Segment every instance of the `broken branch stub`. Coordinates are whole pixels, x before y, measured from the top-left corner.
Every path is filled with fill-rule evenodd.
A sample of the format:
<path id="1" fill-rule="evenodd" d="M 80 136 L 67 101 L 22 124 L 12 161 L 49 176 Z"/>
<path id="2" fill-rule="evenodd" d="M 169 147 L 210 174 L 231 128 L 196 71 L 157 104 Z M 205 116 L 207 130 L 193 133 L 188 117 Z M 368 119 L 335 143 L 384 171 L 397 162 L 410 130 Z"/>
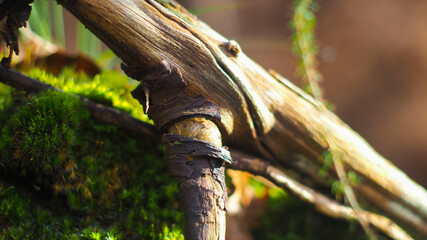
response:
<path id="1" fill-rule="evenodd" d="M 208 120 L 200 118 L 192 118 L 176 123 L 168 129 L 169 134 L 163 136 L 162 141 L 165 145 L 170 174 L 178 179 L 179 189 L 181 197 L 186 221 L 185 226 L 185 235 L 186 239 L 225 239 L 225 223 L 228 197 L 225 184 L 224 167 L 224 161 L 231 161 L 230 153 L 225 149 L 221 147 L 221 136 L 219 130 L 214 123 Z"/>

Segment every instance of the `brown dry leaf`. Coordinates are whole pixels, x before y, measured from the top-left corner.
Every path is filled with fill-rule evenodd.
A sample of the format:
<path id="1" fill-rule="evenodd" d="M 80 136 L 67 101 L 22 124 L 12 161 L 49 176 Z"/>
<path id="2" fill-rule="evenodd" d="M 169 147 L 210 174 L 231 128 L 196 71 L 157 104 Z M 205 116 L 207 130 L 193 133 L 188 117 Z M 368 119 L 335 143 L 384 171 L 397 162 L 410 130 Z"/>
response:
<path id="1" fill-rule="evenodd" d="M 254 176 L 246 172 L 239 171 L 228 169 L 227 174 L 231 177 L 235 190 L 229 198 L 228 210 L 227 215 L 226 239 L 247 240 L 251 240 L 253 239 L 250 233 L 250 229 L 255 223 L 259 216 L 264 212 L 267 202 L 269 194 L 268 187 L 265 185 L 265 190 L 263 195 L 259 197 L 256 196 L 255 191 L 249 184 L 250 179 Z"/>
<path id="2" fill-rule="evenodd" d="M 79 72 L 83 72 L 92 77 L 99 73 L 100 73 L 100 67 L 91 59 L 87 56 L 83 54 L 72 54 L 65 52 L 59 51 L 49 55 L 41 57 L 37 57 L 36 62 L 35 60 L 35 65 L 57 76 L 65 67 L 70 67 L 74 69 Z"/>

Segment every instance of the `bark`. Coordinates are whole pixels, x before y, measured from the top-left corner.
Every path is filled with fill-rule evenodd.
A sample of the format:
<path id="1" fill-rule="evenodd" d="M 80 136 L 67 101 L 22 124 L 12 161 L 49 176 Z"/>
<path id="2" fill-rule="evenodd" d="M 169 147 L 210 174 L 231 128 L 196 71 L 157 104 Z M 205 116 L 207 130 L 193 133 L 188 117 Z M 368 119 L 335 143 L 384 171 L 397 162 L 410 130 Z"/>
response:
<path id="1" fill-rule="evenodd" d="M 339 151 L 347 170 L 357 173 L 363 181 L 355 187 L 359 200 L 369 205 L 370 210 L 380 209 L 394 221 L 405 224 L 411 230 L 418 231 L 427 236 L 427 193 L 425 189 L 410 179 L 401 171 L 380 155 L 362 138 L 331 112 L 319 112 L 317 105 L 313 99 L 278 74 L 266 71 L 247 57 L 236 43 L 221 36 L 173 1 L 131 0 L 118 1 L 112 0 L 57 0 L 62 4 L 116 53 L 127 66 L 144 66 L 151 68 L 165 60 L 179 70 L 188 86 L 182 91 L 189 97 L 201 96 L 218 106 L 221 120 L 214 120 L 221 132 L 224 144 L 260 157 L 285 169 L 291 169 L 298 174 L 292 176 L 298 180 L 309 181 L 306 183 L 316 187 L 328 186 L 328 180 L 336 179 L 336 174 L 331 170 L 326 179 L 319 176 L 319 171 L 324 164 L 321 156 L 329 147 L 321 132 L 326 132 L 329 139 Z"/>
<path id="2" fill-rule="evenodd" d="M 185 235 L 186 239 L 225 239 L 225 224 L 227 204 L 227 193 L 225 184 L 224 167 L 224 163 L 221 155 L 221 135 L 216 125 L 212 122 L 208 120 L 200 118 L 194 118 L 181 121 L 170 127 L 168 131 L 171 135 L 167 134 L 162 138 L 165 144 L 166 154 L 168 159 L 169 171 L 171 175 L 178 178 L 179 189 L 182 200 L 186 222 L 185 225 Z M 225 150 L 230 160 L 229 153 Z"/>

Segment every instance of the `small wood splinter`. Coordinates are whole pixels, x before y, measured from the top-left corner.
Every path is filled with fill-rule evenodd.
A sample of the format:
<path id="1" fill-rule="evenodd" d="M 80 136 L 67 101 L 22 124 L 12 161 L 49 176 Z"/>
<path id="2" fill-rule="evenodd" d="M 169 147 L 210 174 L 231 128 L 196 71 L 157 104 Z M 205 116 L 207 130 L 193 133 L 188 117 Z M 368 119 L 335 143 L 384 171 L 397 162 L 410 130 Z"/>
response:
<path id="1" fill-rule="evenodd" d="M 147 114 L 149 109 L 149 89 L 147 87 L 143 87 L 144 95 L 145 93 L 145 99 L 146 97 L 145 102 L 144 113 Z"/>

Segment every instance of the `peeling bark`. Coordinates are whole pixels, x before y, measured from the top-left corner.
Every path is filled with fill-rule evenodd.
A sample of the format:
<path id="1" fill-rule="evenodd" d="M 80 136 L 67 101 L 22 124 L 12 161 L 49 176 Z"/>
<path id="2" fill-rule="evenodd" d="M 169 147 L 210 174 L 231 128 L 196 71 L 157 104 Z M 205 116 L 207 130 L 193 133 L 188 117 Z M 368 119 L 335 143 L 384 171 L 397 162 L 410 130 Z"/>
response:
<path id="1" fill-rule="evenodd" d="M 178 179 L 179 189 L 182 200 L 186 222 L 185 225 L 185 235 L 186 239 L 225 239 L 225 223 L 228 197 L 225 184 L 224 169 L 224 161 L 231 162 L 231 157 L 228 151 L 221 147 L 221 140 L 219 130 L 215 124 L 209 120 L 198 118 L 181 121 L 170 127 L 168 131 L 173 135 L 167 134 L 163 136 L 162 141 L 165 145 L 166 154 L 168 159 L 169 170 L 170 174 Z"/>

